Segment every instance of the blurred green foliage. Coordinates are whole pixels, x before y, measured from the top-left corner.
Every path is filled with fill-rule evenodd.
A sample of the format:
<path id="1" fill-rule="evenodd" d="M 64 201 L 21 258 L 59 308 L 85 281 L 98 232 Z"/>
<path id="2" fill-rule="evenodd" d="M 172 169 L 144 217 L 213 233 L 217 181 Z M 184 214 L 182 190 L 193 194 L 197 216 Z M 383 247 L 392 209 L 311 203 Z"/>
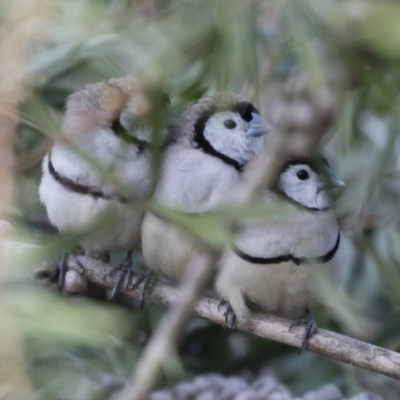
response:
<path id="1" fill-rule="evenodd" d="M 58 135 L 65 98 L 85 84 L 137 72 L 161 82 L 176 109 L 180 110 L 204 94 L 222 90 L 241 92 L 255 102 L 271 121 L 275 119 L 266 106 L 268 87 L 283 84 L 299 74 L 305 76 L 312 92 L 330 91 L 338 100 L 331 129 L 335 136 L 326 146 L 326 151 L 346 183 L 345 189 L 336 193 L 335 206 L 339 218 L 347 228 L 343 239 L 346 255 L 343 288 L 347 295 L 328 285 L 322 276 L 316 275 L 333 308 L 331 312 L 316 310 L 317 321 L 325 328 L 353 335 L 380 346 L 400 351 L 400 300 L 399 159 L 400 5 L 396 1 L 264 0 L 241 1 L 237 0 L 71 0 L 58 4 L 54 13 L 42 22 L 46 38 L 32 45 L 26 67 L 27 88 L 21 108 L 16 149 L 20 169 L 16 182 L 15 203 L 10 211 L 20 240 L 41 246 L 42 250 L 22 254 L 15 262 L 22 270 L 73 246 L 77 238 L 48 236 L 32 227 L 32 219 L 45 215 L 37 194 L 42 152 L 35 156 L 35 151 L 47 138 Z M 24 340 L 24 349 L 38 399 L 70 398 L 89 399 L 108 398 L 101 390 L 106 377 L 117 382 L 129 377 L 144 345 L 161 315 L 161 311 L 150 306 L 140 313 L 135 303 L 123 298 L 111 305 L 101 301 L 67 298 L 35 288 L 15 277 L 7 288 Z M 172 356 L 161 385 L 203 372 L 218 371 L 229 374 L 271 366 L 297 394 L 327 382 L 337 383 L 349 395 L 363 388 L 390 398 L 399 389 L 394 381 L 305 352 L 298 357 L 296 350 L 280 344 L 236 332 L 229 335 L 219 327 L 203 321 L 189 323 L 179 354 Z M 214 243 L 230 233 L 227 223 L 243 215 L 257 216 L 266 211 L 256 204 L 243 209 L 217 211 L 207 219 L 197 220 L 170 210 L 168 216 L 190 231 Z M 0 14 L 4 20 L 9 10 L 9 2 L 0 2 Z M 23 158 L 29 156 L 34 160 L 30 166 L 23 168 Z"/>

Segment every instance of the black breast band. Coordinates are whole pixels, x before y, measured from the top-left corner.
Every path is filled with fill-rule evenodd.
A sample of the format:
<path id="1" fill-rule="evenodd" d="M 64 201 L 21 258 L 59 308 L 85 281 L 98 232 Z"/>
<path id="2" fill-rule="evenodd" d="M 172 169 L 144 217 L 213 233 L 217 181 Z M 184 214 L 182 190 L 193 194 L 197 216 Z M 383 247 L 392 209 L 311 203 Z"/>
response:
<path id="1" fill-rule="evenodd" d="M 336 243 L 332 249 L 322 256 L 309 258 L 305 257 L 296 257 L 291 254 L 284 255 L 280 256 L 267 258 L 259 257 L 254 257 L 243 252 L 235 246 L 233 246 L 233 250 L 238 256 L 244 260 L 254 264 L 279 264 L 279 263 L 292 261 L 295 265 L 317 263 L 326 263 L 332 260 L 336 253 L 339 248 L 340 242 L 340 232 L 338 232 Z"/>
<path id="2" fill-rule="evenodd" d="M 51 152 L 48 155 L 48 170 L 51 176 L 62 186 L 69 191 L 83 195 L 88 195 L 95 199 L 116 200 L 122 203 L 127 203 L 127 199 L 121 196 L 114 194 L 106 194 L 101 190 L 97 188 L 92 187 L 85 185 L 79 184 L 68 178 L 62 175 L 57 171 L 55 169 L 53 164 L 51 160 Z"/>
<path id="3" fill-rule="evenodd" d="M 139 153 L 141 153 L 150 143 L 146 141 L 142 140 L 139 139 L 133 136 L 128 133 L 127 129 L 124 128 L 118 118 L 118 120 L 114 121 L 112 124 L 110 128 L 116 136 L 120 137 L 122 140 L 129 144 L 134 145 L 138 148 Z"/>

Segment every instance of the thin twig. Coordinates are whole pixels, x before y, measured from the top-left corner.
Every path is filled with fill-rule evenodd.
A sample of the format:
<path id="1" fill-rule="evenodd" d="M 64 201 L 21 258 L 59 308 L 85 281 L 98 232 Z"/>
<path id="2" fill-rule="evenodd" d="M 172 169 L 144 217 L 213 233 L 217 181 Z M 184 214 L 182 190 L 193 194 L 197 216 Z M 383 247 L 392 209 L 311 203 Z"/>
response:
<path id="1" fill-rule="evenodd" d="M 327 330 L 319 329 L 317 334 L 310 339 L 308 346 L 308 350 L 335 360 L 363 368 L 400 380 L 400 354 L 390 350 L 386 349 Z M 291 322 L 284 319 L 259 313 L 252 313 L 247 323 L 237 324 L 238 330 L 299 348 L 302 342 L 302 328 L 297 328 L 290 332 L 289 327 Z M 113 267 L 106 263 L 83 256 L 69 257 L 68 264 L 69 268 L 79 272 L 84 278 L 96 285 L 111 288 L 115 286 L 115 278 L 109 274 Z M 174 287 L 160 282 L 156 284 L 152 291 L 147 296 L 146 303 L 164 307 L 179 304 L 180 292 Z M 218 300 L 210 298 L 202 297 L 194 307 L 194 311 L 197 316 L 221 325 L 225 324 L 223 312 L 218 310 Z M 140 288 L 132 290 L 123 290 L 125 294 L 137 300 L 140 296 Z M 182 325 L 177 324 L 174 329 L 182 329 Z M 163 327 L 171 330 L 171 323 Z M 158 349 L 162 352 L 169 349 Z"/>
<path id="2" fill-rule="evenodd" d="M 189 264 L 182 283 L 180 287 L 176 289 L 177 295 L 172 307 L 166 312 L 147 345 L 136 367 L 132 380 L 132 385 L 127 386 L 120 395 L 120 400 L 144 399 L 157 381 L 160 372 L 165 364 L 166 359 L 176 347 L 179 340 L 184 330 L 184 325 L 193 312 L 196 301 L 207 284 L 211 276 L 215 263 L 220 254 L 205 249 L 196 256 Z"/>
<path id="3" fill-rule="evenodd" d="M 214 265 L 215 261 L 215 255 L 208 252 L 204 252 L 193 261 L 189 266 L 195 277 L 176 290 L 178 294 L 174 302 L 174 306 L 161 321 L 152 337 L 150 345 L 146 347 L 142 357 L 137 364 L 132 387 L 120 398 L 133 399 L 138 399 L 143 398 L 154 385 L 158 377 L 157 371 L 164 365 L 167 357 L 176 346 L 177 341 L 184 329 L 185 324 L 192 314 L 197 298 L 199 297 L 201 288 L 205 286 L 208 280 L 210 267 Z"/>

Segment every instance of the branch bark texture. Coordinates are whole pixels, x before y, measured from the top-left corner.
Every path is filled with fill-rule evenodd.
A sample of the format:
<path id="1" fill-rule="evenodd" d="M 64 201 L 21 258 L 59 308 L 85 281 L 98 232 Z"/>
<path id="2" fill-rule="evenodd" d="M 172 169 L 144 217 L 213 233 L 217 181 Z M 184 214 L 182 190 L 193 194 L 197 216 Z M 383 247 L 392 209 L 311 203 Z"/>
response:
<path id="1" fill-rule="evenodd" d="M 317 334 L 310 339 L 308 350 L 331 359 L 370 370 L 400 380 L 400 354 L 393 351 L 358 340 L 327 330 L 319 329 Z M 288 331 L 291 321 L 276 317 L 259 313 L 252 313 L 251 317 L 245 324 L 237 324 L 238 330 L 299 348 L 301 344 L 303 331 L 301 327 Z M 113 266 L 84 256 L 69 257 L 68 264 L 69 269 L 76 271 L 93 284 L 111 288 L 115 285 L 115 278 L 109 274 L 112 270 Z M 146 299 L 146 303 L 166 307 L 176 303 L 180 296 L 179 289 L 163 283 L 157 283 Z M 218 299 L 201 297 L 195 306 L 194 311 L 197 316 L 221 325 L 225 324 L 223 313 L 218 310 Z M 128 291 L 129 282 L 124 282 L 122 289 L 125 294 L 138 300 L 140 296 L 140 288 Z"/>

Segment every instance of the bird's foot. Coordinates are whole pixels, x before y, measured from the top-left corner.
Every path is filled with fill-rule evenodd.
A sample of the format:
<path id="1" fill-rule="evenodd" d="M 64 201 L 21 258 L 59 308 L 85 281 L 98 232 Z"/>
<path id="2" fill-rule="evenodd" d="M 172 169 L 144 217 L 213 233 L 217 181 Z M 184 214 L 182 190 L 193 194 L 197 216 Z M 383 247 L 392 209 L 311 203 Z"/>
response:
<path id="1" fill-rule="evenodd" d="M 301 325 L 305 325 L 305 329 L 302 338 L 302 342 L 298 352 L 299 353 L 305 348 L 307 348 L 310 338 L 316 333 L 317 333 L 318 328 L 315 320 L 308 309 L 306 309 L 306 316 L 303 318 L 295 320 L 289 327 L 289 331 L 291 331 L 293 327 L 296 327 Z"/>
<path id="2" fill-rule="evenodd" d="M 106 293 L 105 289 L 90 282 L 84 276 L 84 271 L 85 269 L 77 256 L 83 253 L 78 251 L 73 253 L 62 253 L 61 260 L 58 264 L 58 284 L 63 294 L 74 295 L 83 295 L 92 299 L 105 300 L 106 298 Z M 108 254 L 101 255 L 101 257 L 93 257 L 96 255 L 92 253 L 88 254 L 87 250 L 83 254 L 88 257 L 95 258 L 99 260 L 107 260 Z"/>
<path id="3" fill-rule="evenodd" d="M 114 267 L 110 273 L 106 274 L 104 278 L 108 276 L 117 276 L 117 280 L 112 290 L 110 297 L 110 303 L 115 299 L 116 295 L 120 292 L 123 285 L 125 283 L 124 287 L 128 290 L 132 290 L 138 286 L 144 279 L 144 275 L 135 273 L 132 269 L 132 251 L 129 251 L 124 261 L 120 264 Z"/>
<path id="4" fill-rule="evenodd" d="M 145 297 L 147 293 L 155 275 L 155 274 L 151 272 L 147 272 L 144 278 L 142 287 L 141 288 L 139 302 L 140 300 L 140 304 L 139 306 L 141 311 L 143 310 L 145 299 Z"/>
<path id="5" fill-rule="evenodd" d="M 58 272 L 58 277 L 57 281 L 59 290 L 62 292 L 64 287 L 66 273 L 68 269 L 67 265 L 67 261 L 69 254 L 65 252 L 63 252 L 56 260 L 56 264 Z"/>
<path id="6" fill-rule="evenodd" d="M 227 302 L 224 298 L 221 298 L 221 299 L 217 307 L 217 310 L 220 311 L 220 308 L 226 306 Z"/>
<path id="7" fill-rule="evenodd" d="M 226 326 L 229 330 L 229 332 L 233 329 L 236 323 L 236 315 L 231 305 L 230 306 L 230 302 L 222 298 L 219 303 L 218 306 L 218 311 L 219 311 L 221 307 L 225 307 L 225 311 L 223 315 L 225 318 L 225 322 Z"/>
<path id="8" fill-rule="evenodd" d="M 66 275 L 68 271 L 68 259 L 69 257 L 73 258 L 76 263 L 82 268 L 83 268 L 79 261 L 75 256 L 74 253 L 68 251 L 64 251 L 56 258 L 55 262 L 57 271 L 56 275 L 58 288 L 63 293 L 65 285 Z M 78 248 L 77 253 L 78 254 L 80 254 Z"/>

